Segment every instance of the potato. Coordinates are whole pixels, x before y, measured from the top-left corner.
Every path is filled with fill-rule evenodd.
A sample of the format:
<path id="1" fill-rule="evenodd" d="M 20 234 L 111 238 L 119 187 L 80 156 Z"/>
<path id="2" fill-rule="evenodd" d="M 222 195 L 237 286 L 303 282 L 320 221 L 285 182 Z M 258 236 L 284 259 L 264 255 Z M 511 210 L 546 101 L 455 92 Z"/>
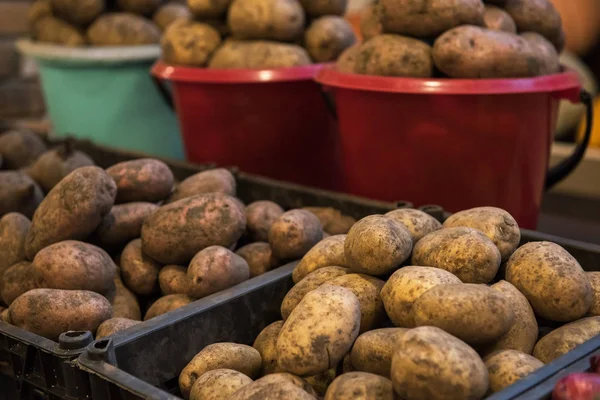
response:
<path id="1" fill-rule="evenodd" d="M 333 382 L 337 375 L 337 367 L 326 370 L 327 371 L 315 375 L 304 377 L 305 381 L 312 387 L 314 393 L 315 393 L 322 398 L 326 393 L 329 386 Z"/>
<path id="2" fill-rule="evenodd" d="M 160 288 L 163 295 L 178 294 L 187 294 L 189 289 L 188 287 L 187 268 L 182 266 L 172 265 L 167 265 L 162 268 L 159 273 L 158 278 Z"/>
<path id="3" fill-rule="evenodd" d="M 537 53 L 537 58 L 540 64 L 540 68 L 539 75 L 546 75 L 559 73 L 561 69 L 559 59 L 559 55 L 553 44 L 540 34 L 533 32 L 523 32 L 520 36 L 527 40 Z"/>
<path id="4" fill-rule="evenodd" d="M 124 283 L 130 290 L 139 295 L 148 295 L 158 292 L 158 275 L 161 269 L 161 265 L 142 251 L 142 243 L 141 239 L 136 239 L 128 243 L 121 254 L 120 261 L 121 272 Z"/>
<path id="5" fill-rule="evenodd" d="M 245 386 L 227 398 L 227 400 L 255 400 L 253 399 L 268 400 L 290 399 L 299 400 L 315 400 L 315 396 L 312 395 L 303 390 L 295 384 L 286 379 L 279 379 L 274 382 L 272 377 L 269 375 Z"/>
<path id="6" fill-rule="evenodd" d="M 329 285 L 344 287 L 351 290 L 355 294 L 359 300 L 361 313 L 360 328 L 359 333 L 365 332 L 379 326 L 385 318 L 385 311 L 380 294 L 385 282 L 379 279 L 363 274 L 345 274 L 334 278 L 326 282 Z"/>
<path id="7" fill-rule="evenodd" d="M 265 41 L 249 41 L 227 40 L 214 54 L 208 66 L 210 68 L 221 69 L 234 68 L 257 69 L 270 69 L 303 66 L 311 64 L 310 58 L 305 49 L 297 45 Z"/>
<path id="8" fill-rule="evenodd" d="M 116 183 L 118 191 L 117 192 L 116 203 L 143 202 L 150 202 L 155 203 L 166 199 L 172 191 L 174 184 L 174 178 L 173 174 L 169 168 L 164 162 L 153 159 L 137 159 L 116 164 L 107 169 L 106 171 Z"/>
<path id="9" fill-rule="evenodd" d="M 31 30 L 31 35 L 33 39 L 43 43 L 47 43 L 69 47 L 78 47 L 86 45 L 86 39 L 84 35 L 79 29 L 60 19 L 49 16 L 47 16 L 37 20 Z"/>
<path id="10" fill-rule="evenodd" d="M 350 216 L 344 215 L 339 210 L 329 207 L 305 207 L 302 209 L 309 211 L 318 217 L 323 227 L 324 232 L 328 233 L 331 235 L 347 234 L 350 229 L 356 222 L 356 220 Z"/>
<path id="11" fill-rule="evenodd" d="M 300 0 L 301 5 L 309 16 L 314 17 L 329 15 L 337 15 L 341 16 L 345 14 L 347 5 L 347 0 Z"/>
<path id="12" fill-rule="evenodd" d="M 249 346 L 235 343 L 216 343 L 206 347 L 195 356 L 182 371 L 179 377 L 179 387 L 184 398 L 189 398 L 190 392 L 196 380 L 205 373 L 209 371 L 223 368 L 230 369 L 240 372 L 253 379 L 258 377 L 261 367 L 261 358 L 259 352 L 255 349 Z"/>
<path id="13" fill-rule="evenodd" d="M 198 22 L 182 20 L 177 20 L 168 27 L 161 40 L 162 54 L 163 60 L 169 64 L 178 65 L 187 65 L 197 67 L 203 67 L 207 65 L 213 53 L 221 44 L 221 36 L 217 30 L 208 24 Z"/>
<path id="14" fill-rule="evenodd" d="M 282 302 L 281 309 L 281 313 L 284 320 L 288 318 L 291 313 L 304 297 L 306 294 L 322 285 L 324 283 L 330 280 L 348 273 L 348 269 L 346 268 L 334 266 L 329 266 L 317 269 L 309 274 L 289 290 Z"/>
<path id="15" fill-rule="evenodd" d="M 478 207 L 458 212 L 452 215 L 444 222 L 443 227 L 445 228 L 466 227 L 475 229 L 483 233 L 494 242 L 500 251 L 501 255 L 503 261 L 507 260 L 517 248 L 520 242 L 521 236 L 519 227 L 516 221 L 509 213 L 502 209 L 494 207 Z"/>
<path id="16" fill-rule="evenodd" d="M 31 228 L 27 237 L 25 250 L 28 259 L 32 260 L 41 249 L 55 243 L 65 240 L 79 240 L 84 239 L 94 231 L 113 206 L 117 190 L 115 183 L 103 169 L 93 166 L 79 168 L 71 173 L 52 189 L 38 207 L 33 217 Z"/>
<path id="17" fill-rule="evenodd" d="M 231 0 L 187 0 L 187 4 L 191 12 L 196 18 L 201 19 L 208 19 L 220 17 L 224 15 L 227 11 L 231 3 Z"/>
<path id="18" fill-rule="evenodd" d="M 360 74 L 386 76 L 411 77 L 428 77 L 432 76 L 433 70 L 433 63 L 431 55 L 431 47 L 427 44 L 419 40 L 392 34 L 384 34 L 373 37 L 362 44 L 356 57 L 355 72 Z"/>
<path id="19" fill-rule="evenodd" d="M 93 24 L 87 29 L 87 37 L 91 45 L 100 46 L 130 46 L 158 44 L 160 40 L 161 33 L 157 26 L 152 22 L 140 16 L 134 14 L 123 12 L 105 13 L 95 20 Z"/>
<path id="20" fill-rule="evenodd" d="M 448 31 L 437 38 L 433 47 L 433 59 L 438 69 L 447 75 L 454 78 L 509 78 L 530 77 L 542 75 L 545 61 L 540 58 L 540 52 L 525 39 L 518 35 L 501 31 L 494 31 L 474 26 L 461 26 Z"/>
<path id="21" fill-rule="evenodd" d="M 261 384 L 265 384 L 285 382 L 289 382 L 313 396 L 317 398 L 317 394 L 311 385 L 304 379 L 292 374 L 283 372 L 278 372 L 263 377 L 259 380 Z"/>
<path id="22" fill-rule="evenodd" d="M 27 174 L 22 171 L 0 171 L 0 216 L 15 212 L 20 213 L 29 218 L 32 217 L 35 211 L 44 198 L 42 191 L 39 187 Z"/>
<path id="23" fill-rule="evenodd" d="M 227 248 L 235 244 L 245 231 L 246 222 L 245 213 L 239 201 L 233 197 L 222 193 L 212 193 L 190 197 L 163 206 L 146 218 L 142 227 L 141 238 L 144 251 L 147 255 L 164 264 L 186 264 L 200 251 L 210 246 L 219 245 Z"/>
<path id="24" fill-rule="evenodd" d="M 34 163 L 46 150 L 46 145 L 39 135 L 33 132 L 26 130 L 13 130 L 0 134 L 0 154 L 3 158 L 4 162 L 4 166 L 8 169 L 17 169 L 24 168 Z"/>
<path id="25" fill-rule="evenodd" d="M 484 18 L 484 6 L 481 0 L 455 0 L 451 1 L 443 0 L 379 0 L 384 10 L 382 21 L 384 30 L 387 32 L 422 38 L 430 38 L 435 37 L 450 29 L 460 25 L 482 25 Z"/>
<path id="26" fill-rule="evenodd" d="M 399 209 L 389 212 L 384 215 L 404 225 L 408 229 L 415 244 L 423 237 L 428 234 L 441 228 L 442 224 L 436 219 L 430 215 L 420 210 L 407 208 L 403 209 Z"/>
<path id="27" fill-rule="evenodd" d="M 342 17 L 334 16 L 324 16 L 312 21 L 304 35 L 304 43 L 312 59 L 316 62 L 326 62 L 335 61 L 344 50 L 352 45 L 357 41 L 352 27 L 349 22 Z"/>
<path id="28" fill-rule="evenodd" d="M 153 16 L 153 22 L 158 26 L 160 30 L 164 32 L 173 22 L 177 20 L 182 19 L 187 21 L 192 19 L 192 15 L 189 9 L 186 5 L 174 2 L 170 2 L 159 7 L 156 11 Z"/>
<path id="29" fill-rule="evenodd" d="M 502 336 L 489 347 L 485 350 L 487 354 L 502 350 L 516 350 L 523 353 L 531 354 L 538 337 L 538 325 L 532 308 L 525 296 L 515 287 L 511 284 L 503 280 L 491 286 L 491 288 L 500 292 L 508 299 L 515 316 L 514 322 L 508 332 Z"/>
<path id="30" fill-rule="evenodd" d="M 384 13 L 384 10 L 380 2 L 380 0 L 376 0 L 374 3 L 367 7 L 363 10 L 360 16 L 360 30 L 362 37 L 364 41 L 368 40 L 376 36 L 383 34 L 383 30 L 382 21 Z"/>
<path id="31" fill-rule="evenodd" d="M 443 284 L 456 284 L 461 283 L 460 279 L 451 273 L 442 269 L 430 267 L 406 266 L 395 272 L 386 282 L 381 292 L 381 297 L 387 314 L 392 322 L 399 327 L 411 328 L 415 327 L 413 308 L 415 301 L 424 293 L 435 286 Z"/>
<path id="32" fill-rule="evenodd" d="M 120 9 L 124 11 L 136 14 L 145 15 L 151 15 L 163 2 L 163 0 L 117 0 L 117 3 Z"/>
<path id="33" fill-rule="evenodd" d="M 515 22 L 509 14 L 501 8 L 495 6 L 487 5 L 485 6 L 484 23 L 484 27 L 491 30 L 503 31 L 511 33 L 517 33 L 517 28 Z"/>
<path id="34" fill-rule="evenodd" d="M 393 400 L 396 398 L 391 380 L 377 375 L 365 372 L 351 372 L 340 376 L 335 379 L 329 387 L 325 396 L 325 400 L 348 400 L 353 399 L 376 400 Z"/>
<path id="35" fill-rule="evenodd" d="M 41 18 L 53 15 L 52 4 L 52 0 L 37 0 L 30 4 L 27 15 L 27 18 L 30 29 L 32 29 L 35 23 Z"/>
<path id="36" fill-rule="evenodd" d="M 544 366 L 544 363 L 528 354 L 523 353 L 516 350 L 503 350 L 492 354 L 485 359 L 485 364 L 488 370 L 489 378 L 489 387 L 491 392 L 498 392 L 511 385 L 519 380 L 524 378 L 536 370 Z"/>
<path id="37" fill-rule="evenodd" d="M 480 231 L 465 227 L 457 227 L 435 231 L 423 237 L 414 247 L 411 260 L 413 265 L 436 267 L 446 270 L 454 274 L 464 283 L 488 283 L 494 278 L 500 266 L 501 260 L 501 253 L 491 240 Z"/>
<path id="38" fill-rule="evenodd" d="M 196 195 L 218 192 L 227 194 L 231 196 L 236 196 L 236 180 L 232 173 L 226 169 L 221 168 L 209 170 L 198 173 L 191 176 L 179 183 L 167 202 L 172 202 Z"/>
<path id="39" fill-rule="evenodd" d="M 30 228 L 31 223 L 28 218 L 21 214 L 17 213 L 7 213 L 0 220 L 0 283 L 1 283 L 4 272 L 15 264 L 22 261 L 26 260 L 25 251 L 25 242 L 27 234 Z"/>
<path id="40" fill-rule="evenodd" d="M 210 246 L 199 252 L 191 261 L 187 271 L 188 285 L 188 294 L 195 298 L 202 298 L 214 293 L 224 290 L 249 279 L 250 273 L 248 264 L 242 257 L 221 246 Z"/>
<path id="41" fill-rule="evenodd" d="M 305 210 L 296 209 L 283 213 L 271 226 L 268 237 L 274 256 L 280 260 L 291 260 L 303 257 L 314 246 L 322 240 L 323 232 L 321 224 L 318 218 L 313 214 Z"/>
<path id="42" fill-rule="evenodd" d="M 505 11 L 510 14 L 515 22 L 517 27 L 520 32 L 529 31 L 536 32 L 551 40 L 559 36 L 562 28 L 562 24 L 560 15 L 550 0 L 506 0 L 504 7 Z"/>
<path id="43" fill-rule="evenodd" d="M 593 297 L 592 304 L 588 312 L 587 316 L 600 316 L 600 272 L 594 271 L 592 272 L 586 272 L 586 275 L 592 289 L 593 293 Z M 2 222 L 0 219 L 0 237 L 2 237 L 2 232 L 1 228 Z M 2 262 L 0 258 L 0 264 Z"/>
<path id="44" fill-rule="evenodd" d="M 117 268 L 110 256 L 103 249 L 87 243 L 71 240 L 66 240 L 46 247 L 37 253 L 32 263 L 33 271 L 37 285 L 42 288 L 73 290 L 85 290 L 100 293 L 104 293 L 112 287 Z"/>
<path id="45" fill-rule="evenodd" d="M 92 159 L 84 153 L 76 150 L 68 142 L 63 145 L 55 149 L 47 151 L 38 158 L 34 164 L 27 168 L 26 173 L 31 176 L 47 193 L 55 186 L 65 177 L 76 169 L 82 167 L 95 165 Z"/>
<path id="46" fill-rule="evenodd" d="M 402 398 L 458 400 L 470 399 L 475 400 L 483 398 L 488 388 L 488 374 L 486 366 L 477 353 L 470 347 L 460 340 L 436 327 L 420 327 L 409 330 L 398 339 L 392 359 L 391 376 L 395 392 Z"/>
<path id="47" fill-rule="evenodd" d="M 102 220 L 95 232 L 95 238 L 101 246 L 106 247 L 121 245 L 126 243 L 136 238 L 140 237 L 142 225 L 144 221 L 150 214 L 159 208 L 156 204 L 145 202 L 132 202 L 113 206 L 111 210 Z"/>
<path id="48" fill-rule="evenodd" d="M 253 382 L 249 377 L 240 372 L 229 369 L 217 369 L 206 372 L 198 378 L 192 387 L 190 395 L 190 400 L 224 400 L 241 388 Z"/>
<path id="49" fill-rule="evenodd" d="M 390 371 L 393 352 L 398 338 L 409 330 L 404 328 L 383 328 L 366 332 L 360 335 L 355 342 L 350 354 L 351 365 L 355 370 L 379 375 L 390 379 Z"/>
<path id="50" fill-rule="evenodd" d="M 577 346 L 589 340 L 600 333 L 600 317 L 589 317 L 565 325 L 551 332 L 547 335 L 541 338 L 537 343 L 533 351 L 533 356 L 544 363 L 549 363 L 572 350 Z"/>
<path id="51" fill-rule="evenodd" d="M 293 282 L 298 283 L 310 274 L 318 269 L 330 266 L 346 267 L 346 262 L 344 244 L 346 239 L 346 235 L 335 235 L 324 239 L 319 242 L 304 255 L 292 273 Z"/>
<path id="52" fill-rule="evenodd" d="M 591 307 L 593 298 L 592 288 L 583 270 L 575 258 L 559 245 L 549 242 L 530 242 L 518 248 L 508 261 L 506 267 L 506 280 L 515 286 L 528 299 L 537 315 L 550 320 L 562 322 L 572 321 L 583 317 Z"/>
<path id="53" fill-rule="evenodd" d="M 10 305 L 19 296 L 31 290 L 38 288 L 35 277 L 32 265 L 29 261 L 22 261 L 15 264 L 6 270 L 0 280 L 0 293 L 5 304 Z"/>
<path id="54" fill-rule="evenodd" d="M 98 326 L 96 335 L 95 339 L 98 340 L 102 338 L 110 336 L 120 331 L 124 330 L 141 323 L 141 321 L 124 318 L 112 318 L 105 321 Z"/>
<path id="55" fill-rule="evenodd" d="M 511 302 L 503 294 L 484 285 L 458 283 L 460 284 L 444 284 L 435 286 L 424 293 L 416 300 L 413 306 L 414 319 L 416 326 L 435 326 L 470 344 L 488 343 L 498 339 L 508 331 L 515 321 L 515 317 Z"/>
<path id="56" fill-rule="evenodd" d="M 304 27 L 305 17 L 304 12 L 300 4 L 297 0 L 233 0 L 228 10 L 227 21 L 233 36 L 240 39 L 261 39 L 281 41 L 293 41 L 301 36 Z"/>
<path id="57" fill-rule="evenodd" d="M 277 321 L 264 328 L 254 341 L 253 347 L 260 353 L 262 360 L 262 366 L 261 375 L 265 375 L 282 372 L 277 363 L 277 351 L 276 342 L 284 322 L 285 321 Z"/>
<path id="58" fill-rule="evenodd" d="M 307 294 L 292 312 L 284 324 L 277 341 L 278 364 L 283 370 L 301 376 L 316 375 L 336 366 L 349 351 L 359 332 L 360 324 L 360 302 L 351 290 L 336 286 L 324 285 Z"/>
<path id="59" fill-rule="evenodd" d="M 56 341 L 61 333 L 72 330 L 84 331 L 89 330 L 93 332 L 104 321 L 111 318 L 112 309 L 108 300 L 99 294 L 93 292 L 81 290 L 35 289 L 27 292 L 13 301 L 9 308 L 10 319 L 14 325 L 33 333 Z"/>
<path id="60" fill-rule="evenodd" d="M 350 230 L 344 243 L 346 266 L 356 272 L 372 275 L 381 275 L 391 272 L 400 266 L 410 255 L 412 247 L 412 239 L 409 232 L 404 225 L 399 223 L 392 219 L 381 215 L 372 215 L 359 220 Z"/>
<path id="61" fill-rule="evenodd" d="M 139 321 L 141 318 L 141 312 L 137 297 L 124 285 L 119 274 L 116 274 L 114 281 L 114 288 L 110 290 L 106 296 L 106 298 L 110 301 L 113 311 L 112 318 L 125 318 Z"/>
<path id="62" fill-rule="evenodd" d="M 273 257 L 271 247 L 268 243 L 262 242 L 255 242 L 242 247 L 236 251 L 236 254 L 243 258 L 248 263 L 250 274 L 250 278 L 263 274 L 278 266 L 278 261 Z"/>
<path id="63" fill-rule="evenodd" d="M 194 299 L 184 294 L 171 294 L 160 298 L 156 301 L 150 307 L 147 311 L 144 317 L 144 322 L 150 319 L 169 312 L 182 307 L 193 302 Z"/>
<path id="64" fill-rule="evenodd" d="M 361 44 L 355 44 L 355 45 L 347 49 L 342 53 L 338 59 L 336 64 L 336 68 L 339 72 L 348 73 L 354 73 L 356 65 L 356 60 L 360 50 Z"/>
<path id="65" fill-rule="evenodd" d="M 9 309 L 7 308 L 2 311 L 0 315 L 0 320 L 1 320 L 6 323 L 11 324 L 12 324 L 10 317 Z"/>
<path id="66" fill-rule="evenodd" d="M 269 201 L 257 201 L 247 205 L 245 210 L 247 222 L 247 229 L 250 240 L 258 242 L 264 242 L 268 241 L 268 233 L 272 224 L 284 213 L 284 210 L 276 203 Z"/>
<path id="67" fill-rule="evenodd" d="M 98 17 L 105 9 L 105 0 L 52 0 L 52 9 L 59 17 L 76 26 L 84 26 L 90 23 Z"/>

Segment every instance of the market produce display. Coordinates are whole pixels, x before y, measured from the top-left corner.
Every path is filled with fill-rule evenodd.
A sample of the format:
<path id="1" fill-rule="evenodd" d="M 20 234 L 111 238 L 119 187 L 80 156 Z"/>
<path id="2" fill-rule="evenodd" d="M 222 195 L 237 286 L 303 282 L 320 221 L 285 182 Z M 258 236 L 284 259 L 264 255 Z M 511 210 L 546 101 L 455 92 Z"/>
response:
<path id="1" fill-rule="evenodd" d="M 376 0 L 363 13 L 360 26 L 364 42 L 357 47 L 350 47 L 339 57 L 337 67 L 340 72 L 372 75 L 410 77 L 489 78 L 507 78 L 532 77 L 557 73 L 560 69 L 558 55 L 564 46 L 564 36 L 560 15 L 549 0 L 504 0 L 500 1 L 472 0 Z"/>
<path id="2" fill-rule="evenodd" d="M 479 207 L 453 214 L 442 224 L 418 210 L 402 209 L 383 215 L 372 215 L 357 221 L 348 232 L 323 239 L 304 255 L 293 271 L 294 284 L 281 303 L 281 319 L 266 326 L 256 338 L 252 348 L 261 356 L 261 366 L 248 371 L 248 364 L 239 365 L 234 343 L 216 343 L 205 348 L 181 372 L 179 382 L 182 395 L 187 399 L 268 399 L 295 398 L 339 400 L 352 398 L 371 399 L 480 399 L 507 387 L 600 333 L 600 317 L 592 306 L 599 296 L 596 272 L 585 273 L 575 259 L 559 245 L 549 242 L 532 242 L 520 246 L 520 230 L 514 218 L 505 211 L 494 207 Z M 254 361 L 257 355 L 247 346 L 237 344 Z M 214 388 L 228 388 L 217 395 L 208 391 Z"/>
<path id="3" fill-rule="evenodd" d="M 31 5 L 28 16 L 31 38 L 36 41 L 70 47 L 93 46 L 129 46 L 155 44 L 159 43 L 162 31 L 175 21 L 181 19 L 186 20 L 192 17 L 185 5 L 175 1 L 169 2 L 162 0 L 37 0 Z"/>
<path id="4" fill-rule="evenodd" d="M 356 220 L 334 209 L 318 207 L 286 211 L 271 201 L 257 201 L 246 206 L 236 197 L 237 181 L 229 170 L 219 168 L 197 173 L 177 183 L 169 167 L 162 161 L 146 158 L 116 164 L 105 170 L 96 166 L 91 158 L 67 142 L 48 149 L 41 139 L 29 131 L 12 131 L 0 135 L 0 155 L 8 161 L 5 166 L 19 169 L 0 171 L 0 295 L 3 320 L 52 340 L 68 330 L 89 330 L 103 337 L 184 306 L 198 299 L 223 290 L 304 256 L 317 243 L 323 247 L 321 240 L 325 234 L 346 233 Z M 333 241 L 342 235 L 333 235 L 328 240 Z"/>
<path id="5" fill-rule="evenodd" d="M 268 0 L 221 0 L 217 1 L 199 0 L 188 0 L 188 6 L 194 18 L 175 22 L 165 31 L 161 41 L 164 61 L 170 64 L 220 69 L 227 68 L 248 68 L 252 69 L 289 67 L 335 61 L 344 50 L 354 44 L 356 39 L 350 23 L 342 17 L 346 8 L 346 0 L 326 1 Z"/>

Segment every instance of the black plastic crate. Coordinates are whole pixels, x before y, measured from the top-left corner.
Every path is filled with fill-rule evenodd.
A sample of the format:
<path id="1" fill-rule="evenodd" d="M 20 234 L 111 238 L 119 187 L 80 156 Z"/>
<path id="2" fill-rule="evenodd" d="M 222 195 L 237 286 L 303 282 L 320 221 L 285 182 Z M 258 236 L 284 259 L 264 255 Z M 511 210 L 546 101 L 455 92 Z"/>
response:
<path id="1" fill-rule="evenodd" d="M 220 294 L 211 296 L 180 309 L 152 320 L 142 326 L 137 326 L 110 338 L 94 342 L 79 358 L 79 364 L 92 375 L 92 399 L 178 399 L 178 377 L 180 372 L 194 356 L 208 344 L 225 341 L 251 345 L 258 334 L 264 327 L 280 318 L 280 303 L 292 285 L 291 274 L 295 264 L 291 264 L 268 273 L 256 279 L 246 282 Z M 489 397 L 490 400 L 526 399 L 542 399 L 546 396 L 534 396 L 535 389 L 542 384 L 552 386 L 570 366 L 591 353 L 600 349 L 600 335 L 532 374 L 528 377 L 501 392 Z M 523 243 L 532 241 L 549 240 L 562 245 L 578 259 L 584 269 L 589 271 L 600 269 L 600 246 L 583 243 L 523 230 Z"/>

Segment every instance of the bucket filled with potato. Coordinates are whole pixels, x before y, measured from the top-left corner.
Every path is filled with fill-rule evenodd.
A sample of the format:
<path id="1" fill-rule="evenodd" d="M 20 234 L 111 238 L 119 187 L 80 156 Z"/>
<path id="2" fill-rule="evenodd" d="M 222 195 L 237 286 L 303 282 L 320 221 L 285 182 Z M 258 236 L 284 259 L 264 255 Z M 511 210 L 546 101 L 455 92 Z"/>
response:
<path id="1" fill-rule="evenodd" d="M 493 205 L 507 209 L 525 228 L 535 228 L 543 191 L 565 177 L 581 158 L 576 154 L 566 166 L 548 171 L 549 150 L 555 129 L 559 101 L 588 102 L 588 96 L 580 97 L 581 84 L 576 73 L 561 67 L 558 56 L 566 43 L 560 16 L 549 0 L 449 0 L 429 1 L 378 0 L 363 12 L 360 28 L 364 41 L 349 48 L 339 57 L 336 65 L 322 70 L 317 78 L 335 97 L 339 122 L 346 190 L 355 194 L 386 200 L 407 197 L 417 204 L 436 203 L 451 211 L 484 205 Z"/>
<path id="2" fill-rule="evenodd" d="M 157 0 L 38 0 L 31 4 L 28 15 L 29 27 L 29 38 L 20 40 L 17 44 L 19 52 L 36 60 L 39 68 L 44 95 L 55 134 L 59 136 L 73 135 L 107 145 L 173 158 L 183 158 L 183 153 L 176 118 L 159 94 L 148 71 L 160 54 L 161 30 L 174 20 L 190 16 L 186 5 L 166 3 Z"/>
<path id="3" fill-rule="evenodd" d="M 346 8 L 346 0 L 321 1 L 295 0 L 187 0 L 193 18 L 174 22 L 164 33 L 161 41 L 162 59 L 153 69 L 154 76 L 172 83 L 172 92 L 182 132 L 187 159 L 194 162 L 214 162 L 224 165 L 235 165 L 246 171 L 281 179 L 335 189 L 340 184 L 337 126 L 323 101 L 321 89 L 314 81 L 314 76 L 326 63 L 335 62 L 341 53 L 355 43 L 356 39 L 352 26 L 343 18 Z"/>

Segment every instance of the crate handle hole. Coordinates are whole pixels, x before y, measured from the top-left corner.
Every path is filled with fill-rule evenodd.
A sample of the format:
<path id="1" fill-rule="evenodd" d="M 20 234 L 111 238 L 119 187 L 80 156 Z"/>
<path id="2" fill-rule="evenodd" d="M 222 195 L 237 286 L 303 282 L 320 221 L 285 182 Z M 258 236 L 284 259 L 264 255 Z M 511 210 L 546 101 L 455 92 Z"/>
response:
<path id="1" fill-rule="evenodd" d="M 104 350 L 108 347 L 109 343 L 109 340 L 103 340 L 95 342 L 94 347 L 99 350 Z"/>
<path id="2" fill-rule="evenodd" d="M 81 336 L 87 333 L 85 332 L 87 331 L 69 331 L 64 334 L 67 336 L 73 338 Z"/>

